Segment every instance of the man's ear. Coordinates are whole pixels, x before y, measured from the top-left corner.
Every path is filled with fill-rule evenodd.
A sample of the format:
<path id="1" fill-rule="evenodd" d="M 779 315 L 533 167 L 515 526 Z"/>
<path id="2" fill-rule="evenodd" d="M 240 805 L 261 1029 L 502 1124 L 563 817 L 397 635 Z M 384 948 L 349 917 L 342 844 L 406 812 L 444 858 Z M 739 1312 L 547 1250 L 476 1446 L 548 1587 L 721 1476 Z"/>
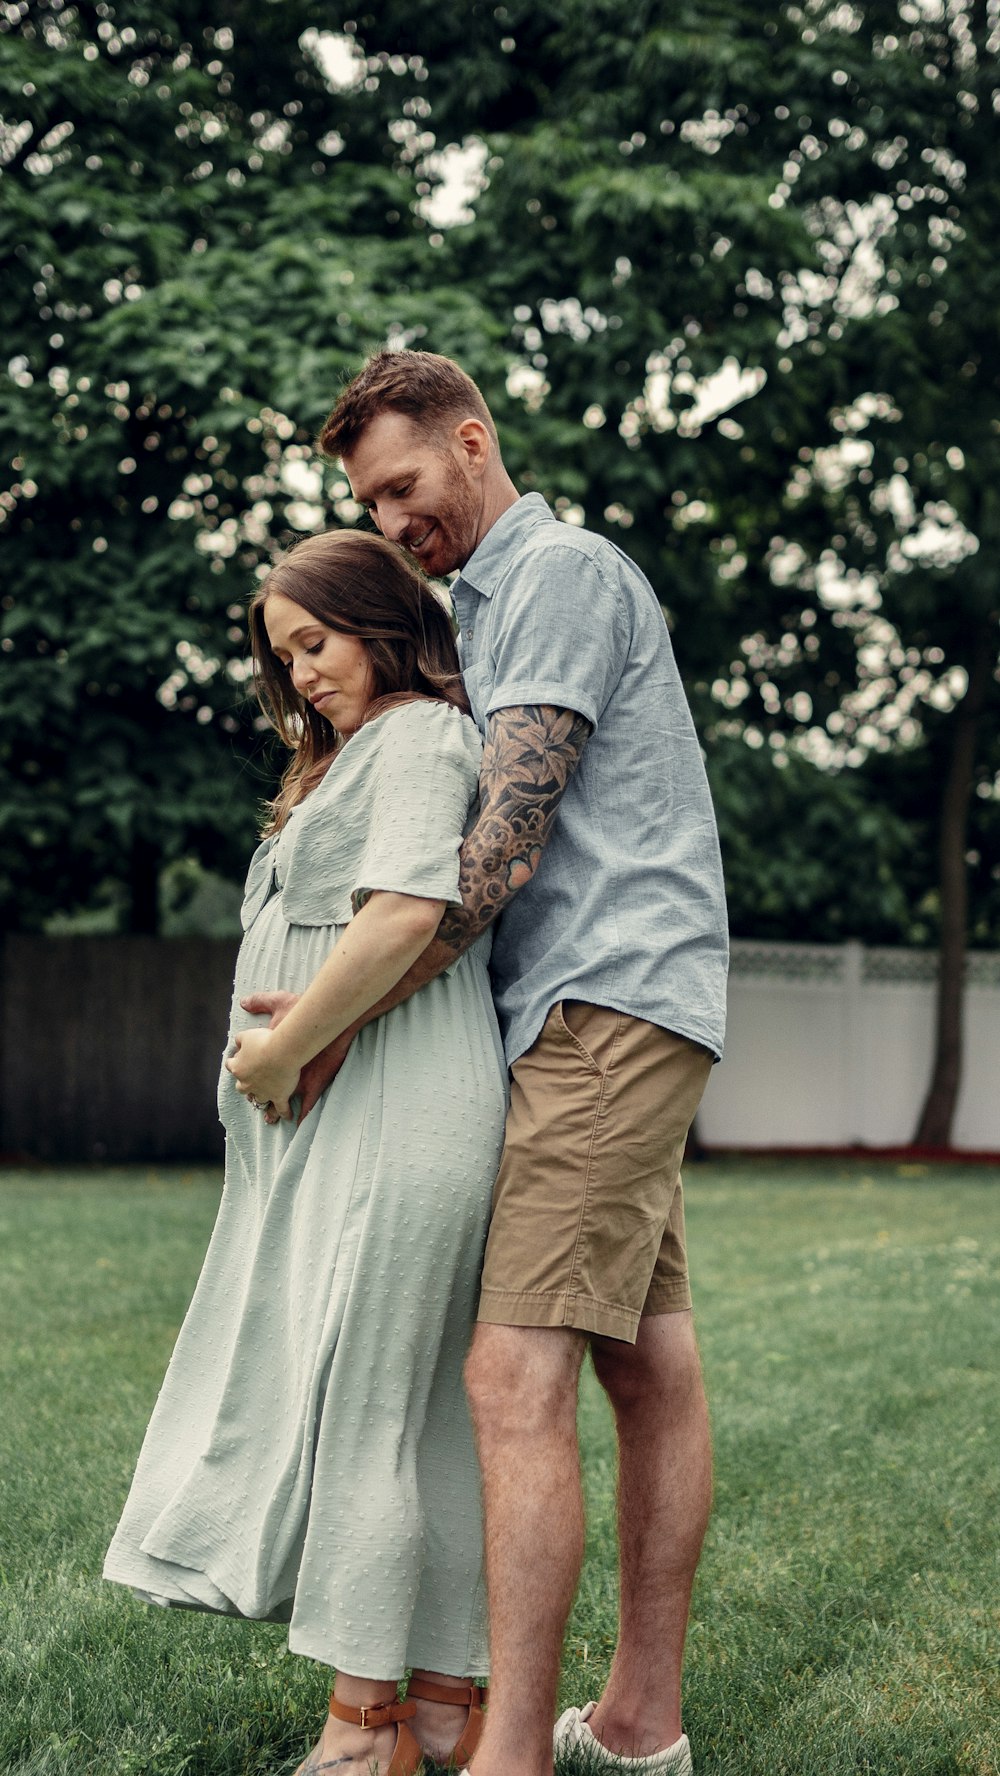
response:
<path id="1" fill-rule="evenodd" d="M 468 469 L 476 476 L 482 475 L 488 465 L 492 448 L 492 440 L 488 428 L 477 418 L 468 418 L 456 427 L 452 435 L 454 444 L 465 462 Z"/>

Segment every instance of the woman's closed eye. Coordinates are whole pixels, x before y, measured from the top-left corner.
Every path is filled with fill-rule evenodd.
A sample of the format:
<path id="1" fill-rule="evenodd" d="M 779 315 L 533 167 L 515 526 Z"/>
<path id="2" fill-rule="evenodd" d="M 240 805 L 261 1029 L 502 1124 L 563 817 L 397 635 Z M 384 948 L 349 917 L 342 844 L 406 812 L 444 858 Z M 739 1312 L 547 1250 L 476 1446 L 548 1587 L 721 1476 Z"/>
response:
<path id="1" fill-rule="evenodd" d="M 303 652 L 308 655 L 314 655 L 321 651 L 325 643 L 325 638 L 322 638 L 314 644 L 304 648 Z M 293 660 L 289 658 L 285 659 L 275 656 L 276 663 L 283 670 L 287 672 L 291 671 L 293 664 Z"/>

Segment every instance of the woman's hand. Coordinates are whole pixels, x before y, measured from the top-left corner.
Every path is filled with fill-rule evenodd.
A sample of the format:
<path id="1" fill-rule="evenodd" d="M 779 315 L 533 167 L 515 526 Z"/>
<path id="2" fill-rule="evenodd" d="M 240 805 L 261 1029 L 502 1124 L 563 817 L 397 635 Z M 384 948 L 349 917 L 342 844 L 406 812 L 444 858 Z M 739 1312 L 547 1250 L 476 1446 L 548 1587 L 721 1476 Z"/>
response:
<path id="1" fill-rule="evenodd" d="M 225 1067 L 234 1077 L 238 1091 L 245 1097 L 256 1099 L 261 1108 L 269 1103 L 277 1117 L 283 1120 L 291 1120 L 290 1100 L 298 1085 L 299 1068 L 282 1061 L 272 1053 L 273 1033 L 269 1030 L 249 1029 L 236 1036 L 236 1053 L 225 1061 Z"/>
<path id="2" fill-rule="evenodd" d="M 440 922 L 446 902 L 394 891 L 375 890 L 349 923 L 304 993 L 297 998 L 289 993 L 256 993 L 240 999 L 244 1011 L 271 1017 L 269 1030 L 251 1029 L 236 1038 L 237 1053 L 224 1063 L 244 1095 L 274 1106 L 265 1112 L 267 1120 L 290 1119 L 290 1099 L 301 1081 L 302 1103 L 299 1121 L 314 1106 L 341 1066 L 352 1035 L 368 1018 L 362 1014 L 387 1012 L 395 1001 L 384 999 L 430 942 Z"/>

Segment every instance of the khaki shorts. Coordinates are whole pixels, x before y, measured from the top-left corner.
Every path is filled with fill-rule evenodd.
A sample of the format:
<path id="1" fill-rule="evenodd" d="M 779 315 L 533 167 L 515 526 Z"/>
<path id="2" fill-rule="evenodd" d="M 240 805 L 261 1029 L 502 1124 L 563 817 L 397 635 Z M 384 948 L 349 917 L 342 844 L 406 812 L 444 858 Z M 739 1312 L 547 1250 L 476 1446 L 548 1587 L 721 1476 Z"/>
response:
<path id="1" fill-rule="evenodd" d="M 641 1317 L 690 1308 L 680 1168 L 686 1137 L 713 1065 L 709 1050 L 655 1025 L 601 1006 L 565 1000 L 552 1009 L 534 1046 L 513 1065 L 511 1101 L 485 1259 L 479 1319 L 496 1324 L 569 1327 L 634 1342 Z"/>

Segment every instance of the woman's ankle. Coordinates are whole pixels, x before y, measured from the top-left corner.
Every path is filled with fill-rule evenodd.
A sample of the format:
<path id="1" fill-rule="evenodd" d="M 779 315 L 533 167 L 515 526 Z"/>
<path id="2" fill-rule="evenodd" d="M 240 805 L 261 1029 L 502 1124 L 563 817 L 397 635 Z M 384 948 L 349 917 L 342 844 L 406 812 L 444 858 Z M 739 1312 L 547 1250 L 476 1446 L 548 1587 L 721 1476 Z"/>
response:
<path id="1" fill-rule="evenodd" d="M 413 1668 L 410 1681 L 427 1682 L 443 1688 L 453 1688 L 466 1691 L 473 1680 L 467 1676 L 457 1676 L 432 1670 L 428 1668 Z"/>
<path id="2" fill-rule="evenodd" d="M 467 1676 L 460 1677 L 423 1668 L 417 1668 L 412 1672 L 406 1698 L 413 1701 L 416 1710 L 411 1727 L 423 1750 L 437 1764 L 448 1764 L 458 1749 L 463 1763 L 471 1756 L 481 1732 L 484 1692 Z"/>
<path id="3" fill-rule="evenodd" d="M 398 1680 L 370 1679 L 337 1671 L 334 1679 L 331 1695 L 342 1705 L 352 1708 L 376 1708 L 395 1701 L 398 1695 Z"/>

